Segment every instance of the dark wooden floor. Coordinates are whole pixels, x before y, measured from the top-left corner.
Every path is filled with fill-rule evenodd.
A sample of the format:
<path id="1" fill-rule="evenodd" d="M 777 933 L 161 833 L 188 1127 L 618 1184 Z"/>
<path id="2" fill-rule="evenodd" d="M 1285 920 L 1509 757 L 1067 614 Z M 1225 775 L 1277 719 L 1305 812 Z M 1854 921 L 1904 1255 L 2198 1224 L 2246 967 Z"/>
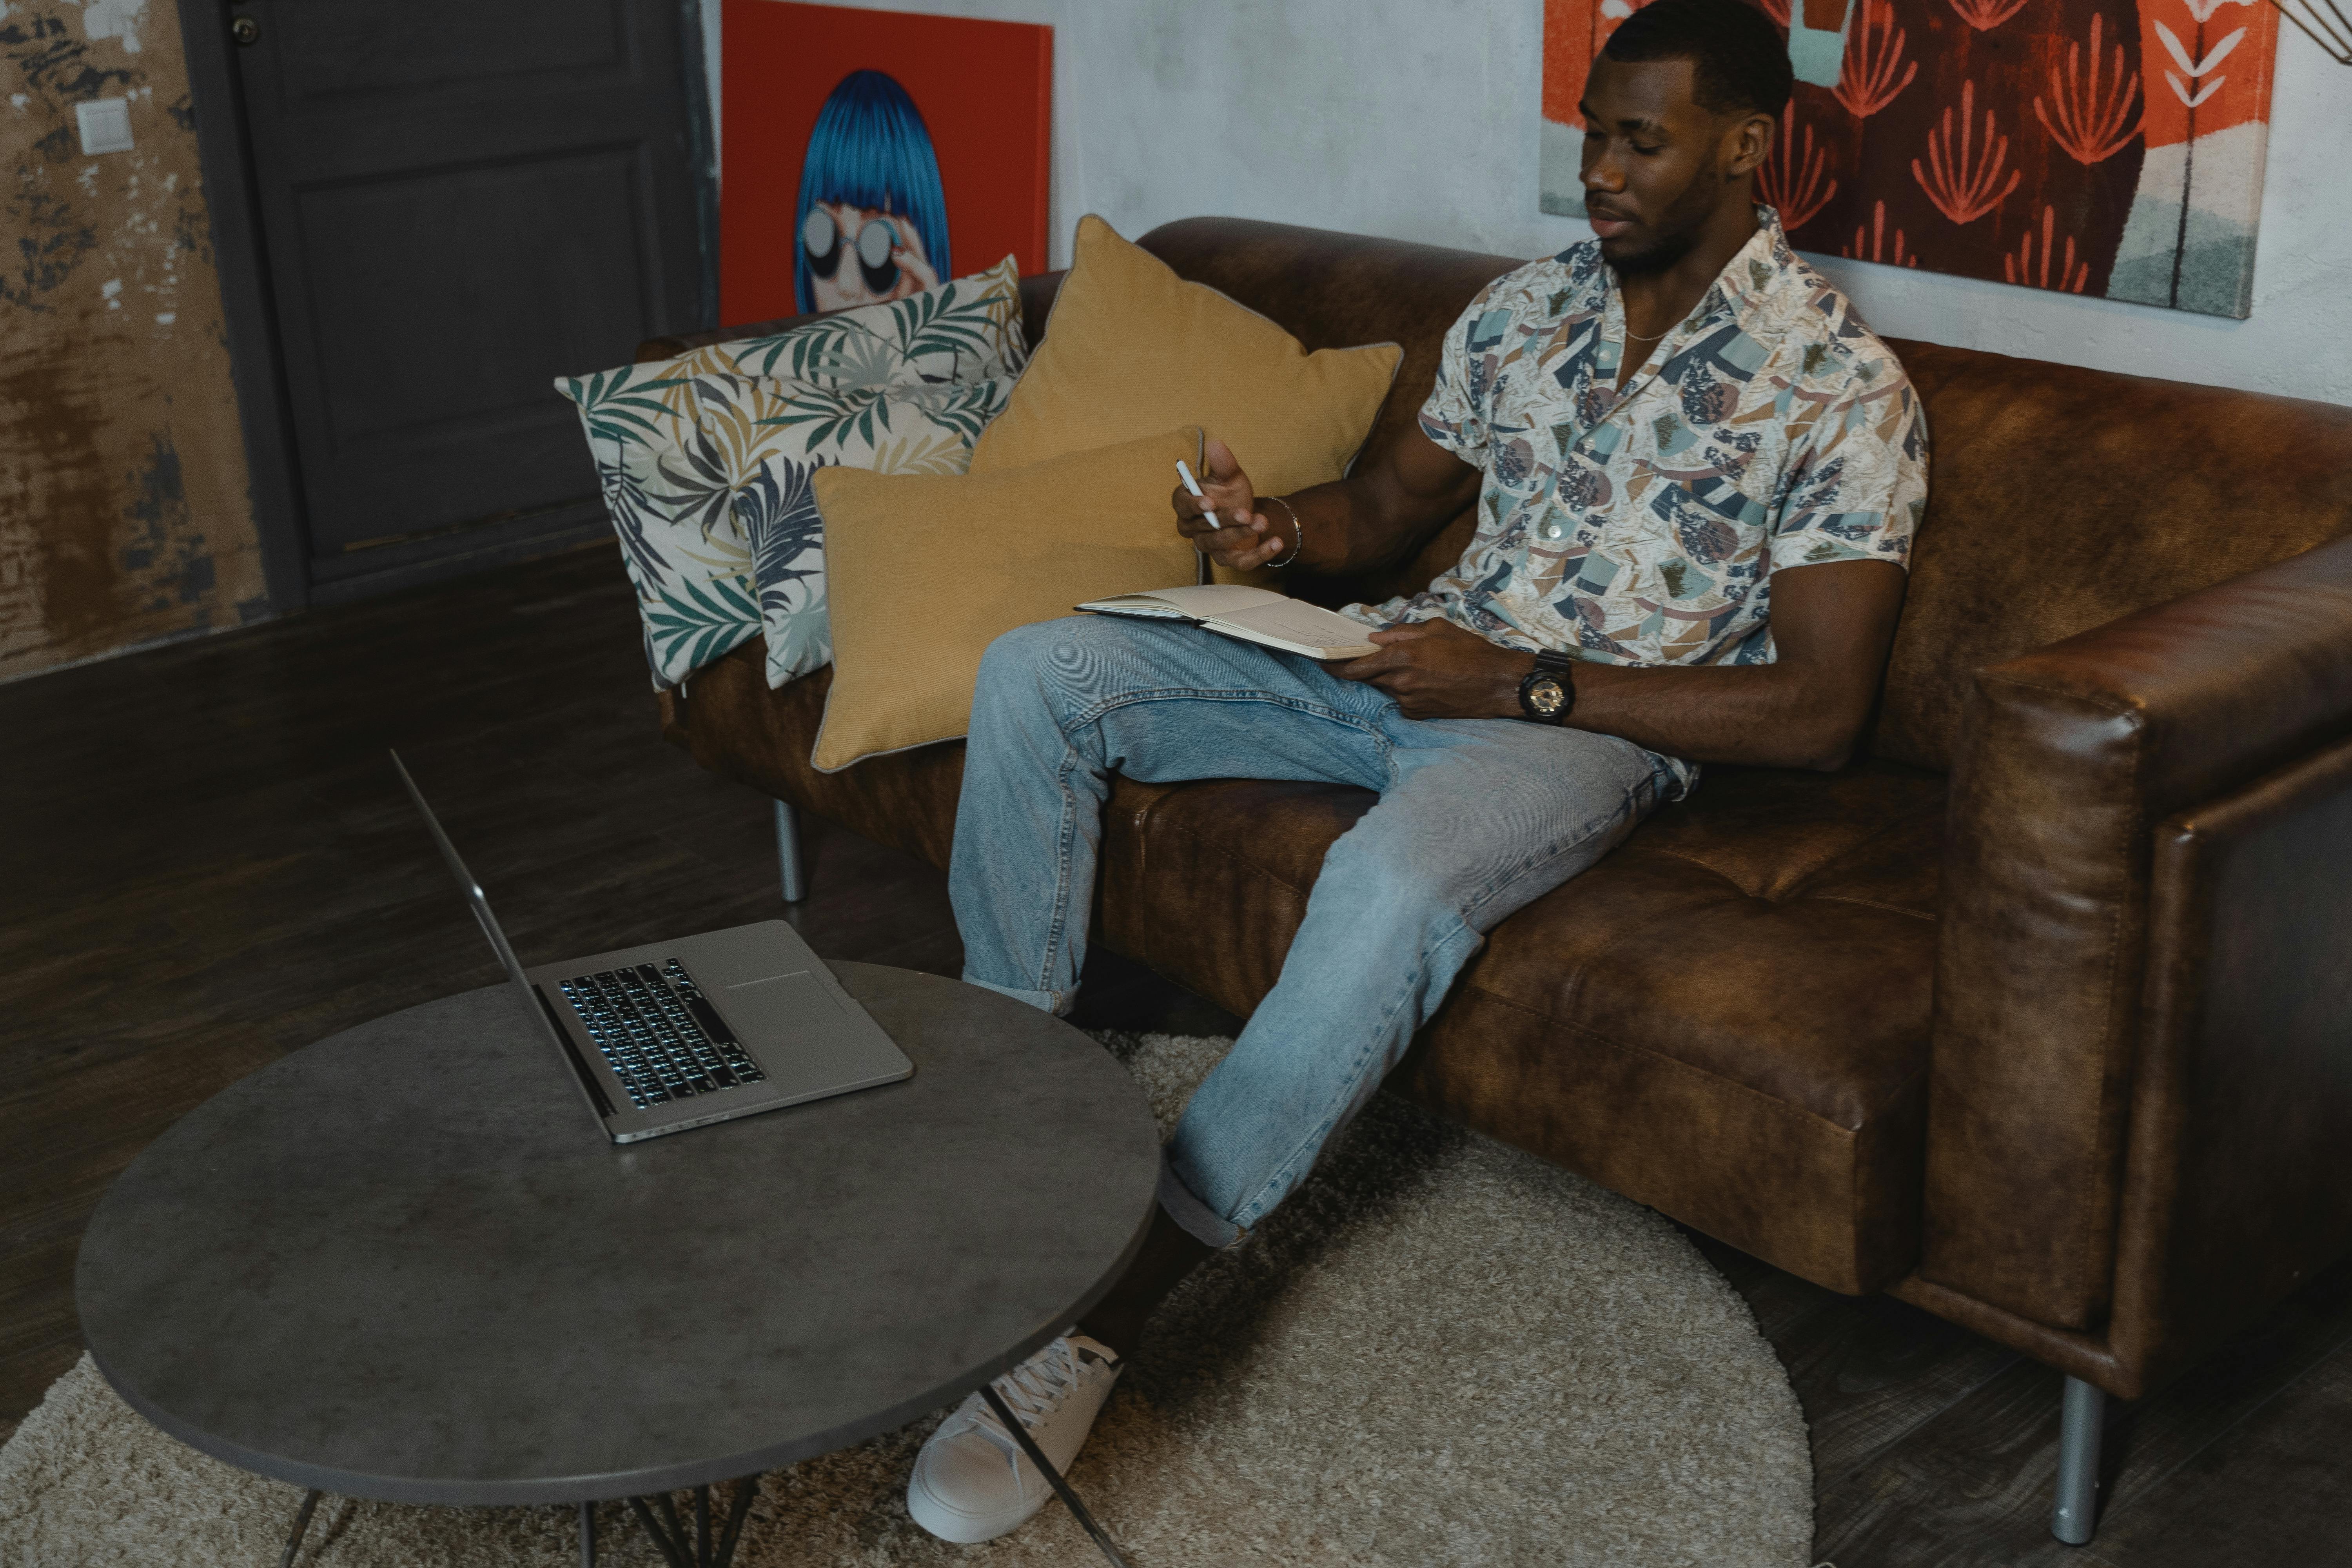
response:
<path id="1" fill-rule="evenodd" d="M 177 1116 L 282 1053 L 384 1012 L 496 980 L 498 972 L 383 760 L 399 745 L 527 955 L 604 948 L 772 915 L 779 907 L 765 803 L 703 772 L 658 739 L 628 593 L 611 550 L 598 548 L 474 579 L 0 686 L 0 1432 L 15 1423 L 79 1354 L 71 1271 L 79 1230 L 111 1177 Z M 1789 1370 L 1813 1428 L 1820 1556 L 1846 1568 L 2075 1563 L 2119 1568 L 2352 1563 L 2352 1267 L 2326 1274 L 2185 1382 L 2123 1413 L 2113 1438 L 2109 1510 L 2093 1547 L 2069 1551 L 2045 1534 L 2060 1380 L 2053 1373 L 1898 1302 L 1840 1297 L 1697 1237 L 1748 1300 Z M 955 973 L 960 953 L 940 875 L 912 859 L 812 822 L 814 894 L 792 917 L 823 954 Z M 1230 1033 L 1234 1019 L 1108 955 L 1089 969 L 1084 1024 Z"/>

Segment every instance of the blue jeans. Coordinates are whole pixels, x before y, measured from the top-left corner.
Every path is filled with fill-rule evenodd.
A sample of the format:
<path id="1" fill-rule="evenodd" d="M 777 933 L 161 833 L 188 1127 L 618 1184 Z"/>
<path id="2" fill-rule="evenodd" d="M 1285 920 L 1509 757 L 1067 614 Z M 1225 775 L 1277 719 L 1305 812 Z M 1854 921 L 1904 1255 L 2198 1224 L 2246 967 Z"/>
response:
<path id="1" fill-rule="evenodd" d="M 1330 847 L 1278 978 L 1228 1055 L 1196 1091 L 1165 1152 L 1160 1203 L 1190 1232 L 1213 1247 L 1230 1245 L 1297 1187 L 1326 1143 L 1368 1100 L 1496 923 L 1599 860 L 1675 787 L 1663 758 L 1626 740 L 1511 720 L 1409 720 L 1381 689 L 1335 677 L 1316 662 L 1181 625 L 1080 616 L 1027 626 L 996 639 L 980 667 L 950 868 L 950 891 L 965 949 L 964 979 L 1052 1012 L 1067 1013 L 1082 966 L 1100 841 L 1100 812 L 1114 772 L 1148 783 L 1231 777 L 1341 783 L 1379 792 L 1380 801 Z"/>

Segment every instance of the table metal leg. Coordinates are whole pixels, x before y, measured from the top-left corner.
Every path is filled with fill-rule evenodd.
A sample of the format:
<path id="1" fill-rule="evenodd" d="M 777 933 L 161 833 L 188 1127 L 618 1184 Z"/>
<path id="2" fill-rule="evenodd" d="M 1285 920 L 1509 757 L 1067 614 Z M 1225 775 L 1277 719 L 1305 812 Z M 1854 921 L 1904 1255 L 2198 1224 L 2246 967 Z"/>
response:
<path id="1" fill-rule="evenodd" d="M 627 1500 L 644 1531 L 656 1546 L 670 1568 L 696 1568 L 682 1553 L 682 1543 L 673 1540 L 656 1519 L 643 1499 L 633 1497 Z"/>
<path id="2" fill-rule="evenodd" d="M 1047 1480 L 1055 1491 L 1092 1538 L 1114 1568 L 1129 1568 L 1109 1534 L 1097 1523 L 998 1394 L 992 1383 L 982 1384 L 982 1395 L 1005 1428 L 1010 1431 L 1024 1452 Z"/>
<path id="3" fill-rule="evenodd" d="M 677 1542 L 682 1555 L 692 1561 L 687 1532 L 670 1494 L 665 1493 L 657 1496 L 655 1500 L 672 1540 Z"/>
<path id="4" fill-rule="evenodd" d="M 596 1552 L 594 1506 L 592 1502 L 583 1501 L 578 1504 L 578 1526 L 581 1568 L 594 1568 Z"/>
<path id="5" fill-rule="evenodd" d="M 322 1493 L 314 1489 L 307 1491 L 299 1510 L 280 1561 L 279 1568 L 291 1568 Z"/>
<path id="6" fill-rule="evenodd" d="M 756 1475 L 733 1483 L 736 1489 L 726 1520 L 714 1541 L 709 1486 L 695 1489 L 694 1522 L 691 1535 L 672 1499 L 665 1493 L 650 1500 L 634 1497 L 627 1500 L 640 1525 L 670 1568 L 730 1568 L 747 1517 L 759 1486 Z"/>
<path id="7" fill-rule="evenodd" d="M 736 1481 L 736 1493 L 712 1568 L 722 1568 L 730 1563 L 741 1529 L 758 1490 L 757 1476 Z"/>

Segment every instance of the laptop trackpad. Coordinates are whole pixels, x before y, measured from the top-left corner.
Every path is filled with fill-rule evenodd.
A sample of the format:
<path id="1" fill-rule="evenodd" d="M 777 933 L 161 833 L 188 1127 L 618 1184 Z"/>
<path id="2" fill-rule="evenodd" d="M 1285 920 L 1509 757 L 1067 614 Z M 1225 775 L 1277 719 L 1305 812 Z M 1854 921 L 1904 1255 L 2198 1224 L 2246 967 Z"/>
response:
<path id="1" fill-rule="evenodd" d="M 773 1077 L 789 1080 L 842 1071 L 859 1077 L 856 1047 L 862 1033 L 828 991 L 810 972 L 803 971 L 729 985 L 719 999 L 724 1015 Z"/>
<path id="2" fill-rule="evenodd" d="M 786 1037 L 796 1028 L 843 1016 L 841 1009 L 823 985 L 806 970 L 730 984 L 725 989 L 725 1013 L 732 1022 L 772 1038 Z"/>

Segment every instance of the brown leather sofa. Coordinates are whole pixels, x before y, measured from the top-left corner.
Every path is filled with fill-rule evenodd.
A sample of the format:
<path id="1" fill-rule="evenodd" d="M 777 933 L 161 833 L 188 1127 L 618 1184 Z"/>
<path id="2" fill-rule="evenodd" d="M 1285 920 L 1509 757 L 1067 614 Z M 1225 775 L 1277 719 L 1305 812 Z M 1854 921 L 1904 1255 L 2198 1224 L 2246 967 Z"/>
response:
<path id="1" fill-rule="evenodd" d="M 1501 925 L 1391 1086 L 1809 1279 L 1843 1292 L 1889 1291 L 2116 1395 L 2136 1397 L 2243 1325 L 2352 1242 L 2352 409 L 1896 342 L 1930 414 L 1933 490 L 1880 709 L 1860 762 L 1834 774 L 1718 767 L 1597 867 Z M 1270 988 L 1326 849 L 1372 799 L 1346 787 L 1236 781 L 1116 787 L 1106 829 L 1098 939 L 1241 1015 Z M 1367 456 L 1407 429 L 1429 387 L 1444 328 L 1511 259 L 1237 220 L 1187 219 L 1141 240 L 1175 268 L 1276 320 L 1312 348 L 1396 340 L 1407 353 Z M 962 751 L 947 744 L 819 775 L 807 763 L 831 671 L 769 691 L 754 642 L 663 698 L 664 732 L 708 768 L 944 865 Z M 1335 605 L 1421 585 L 1456 557 L 1472 527 L 1466 510 L 1409 561 L 1364 579 L 1305 581 L 1301 593 Z M 1024 281 L 1026 328 L 1038 337 L 1058 274 Z M 646 345 L 650 358 L 740 330 Z"/>

